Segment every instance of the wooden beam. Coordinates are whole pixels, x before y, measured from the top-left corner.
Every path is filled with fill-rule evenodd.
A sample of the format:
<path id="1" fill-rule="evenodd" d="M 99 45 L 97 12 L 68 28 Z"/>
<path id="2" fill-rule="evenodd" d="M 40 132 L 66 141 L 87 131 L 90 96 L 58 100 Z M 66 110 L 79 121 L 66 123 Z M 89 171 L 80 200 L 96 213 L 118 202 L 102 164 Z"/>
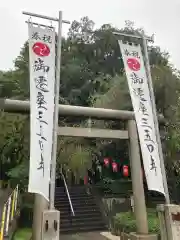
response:
<path id="1" fill-rule="evenodd" d="M 59 127 L 58 130 L 58 135 L 65 136 L 81 137 L 94 138 L 114 139 L 127 139 L 129 138 L 128 133 L 128 131 L 122 130 L 113 130 L 90 128 L 71 127 L 70 127 Z"/>

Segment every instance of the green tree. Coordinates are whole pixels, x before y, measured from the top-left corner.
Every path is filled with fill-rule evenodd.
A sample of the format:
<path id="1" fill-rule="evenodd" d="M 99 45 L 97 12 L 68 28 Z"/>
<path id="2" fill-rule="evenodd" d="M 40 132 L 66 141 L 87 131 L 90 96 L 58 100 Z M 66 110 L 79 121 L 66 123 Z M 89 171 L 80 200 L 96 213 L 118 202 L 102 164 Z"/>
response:
<path id="1" fill-rule="evenodd" d="M 120 31 L 109 24 L 104 24 L 98 29 L 95 28 L 94 22 L 86 16 L 78 21 L 73 21 L 68 34 L 68 38 L 63 38 L 62 43 L 61 85 L 59 102 L 65 104 L 89 106 L 116 109 L 132 110 L 132 107 L 119 46 L 113 32 Z M 158 112 L 163 114 L 168 122 L 163 129 L 164 133 L 164 146 L 167 165 L 170 169 L 174 167 L 177 171 L 178 154 L 180 144 L 179 131 L 179 124 L 180 120 L 179 109 L 179 96 L 180 87 L 178 74 L 169 63 L 168 54 L 161 51 L 159 47 L 153 46 L 149 46 L 149 55 Z M 9 176 L 14 179 L 21 178 L 28 179 L 29 139 L 29 119 L 23 116 L 15 115 L 11 116 L 5 113 L 1 113 L 0 118 L 2 132 L 0 137 L 1 163 Z M 107 145 L 103 145 L 97 140 L 90 142 L 84 139 L 65 138 L 61 138 L 57 141 L 61 158 L 59 162 L 66 165 L 66 169 L 71 169 L 78 175 L 91 166 L 92 159 L 95 153 L 101 153 L 106 151 L 113 152 Z M 15 70 L 4 72 L 0 72 L 0 98 L 29 99 L 29 62 L 28 43 L 26 42 L 15 61 Z M 87 122 L 78 118 L 62 118 L 58 121 L 60 125 L 73 125 L 85 126 Z M 134 22 L 126 21 L 125 26 L 121 31 L 133 34 L 140 34 L 142 30 L 135 27 Z M 108 121 L 93 121 L 93 126 L 108 127 L 108 128 L 119 127 L 116 122 Z M 119 149 L 119 154 L 123 152 L 124 146 Z M 10 165 L 6 165 L 10 158 Z M 132 40 L 127 37 L 126 40 Z M 8 127 L 5 126 L 8 121 Z M 24 177 L 21 177 L 21 172 Z"/>

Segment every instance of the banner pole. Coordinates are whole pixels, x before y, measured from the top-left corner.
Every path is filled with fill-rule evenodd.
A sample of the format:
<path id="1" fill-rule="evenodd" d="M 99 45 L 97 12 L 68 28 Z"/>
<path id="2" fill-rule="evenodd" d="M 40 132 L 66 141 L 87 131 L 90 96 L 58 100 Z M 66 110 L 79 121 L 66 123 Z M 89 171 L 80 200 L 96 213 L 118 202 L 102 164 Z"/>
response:
<path id="1" fill-rule="evenodd" d="M 156 108 L 155 99 L 153 88 L 153 86 L 151 72 L 149 60 L 147 44 L 147 38 L 146 40 L 144 33 L 142 36 L 143 43 L 144 57 L 144 62 L 147 75 L 147 79 L 149 88 L 150 96 L 152 104 L 152 109 L 153 113 L 154 121 L 155 128 L 157 141 L 158 145 L 158 149 L 160 160 L 161 171 L 162 173 L 163 183 L 165 194 L 166 203 L 169 204 L 170 204 L 170 199 L 169 194 L 167 181 L 165 168 L 163 154 L 162 150 L 162 146 L 160 136 L 159 125 L 157 116 L 157 112 Z"/>
<path id="2" fill-rule="evenodd" d="M 56 69 L 55 84 L 55 88 L 54 115 L 54 121 L 53 128 L 54 126 L 53 133 L 53 140 L 52 153 L 51 172 L 50 191 L 50 209 L 54 209 L 54 198 L 55 192 L 56 174 L 56 165 L 57 147 L 57 141 L 58 123 L 58 112 L 59 98 L 60 80 L 60 74 L 61 56 L 61 51 L 62 33 L 62 11 L 59 11 L 58 33 L 57 46 L 56 65 Z"/>

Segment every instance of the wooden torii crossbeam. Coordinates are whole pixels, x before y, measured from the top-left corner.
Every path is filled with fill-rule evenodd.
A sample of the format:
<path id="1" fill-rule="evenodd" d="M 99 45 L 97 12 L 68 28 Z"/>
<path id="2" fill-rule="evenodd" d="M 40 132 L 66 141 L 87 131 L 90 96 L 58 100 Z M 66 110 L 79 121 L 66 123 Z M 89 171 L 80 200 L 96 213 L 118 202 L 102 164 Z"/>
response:
<path id="1" fill-rule="evenodd" d="M 59 116 L 67 116 L 86 117 L 90 117 L 95 119 L 99 119 L 120 120 L 130 120 L 134 119 L 134 113 L 133 111 L 119 110 L 107 109 L 101 108 L 85 107 L 79 106 L 65 105 L 59 104 Z M 28 114 L 30 111 L 30 103 L 29 101 L 25 101 L 9 99 L 0 99 L 0 110 L 4 110 L 5 112 L 16 113 Z M 163 123 L 165 120 L 163 116 L 159 114 L 159 121 Z"/>

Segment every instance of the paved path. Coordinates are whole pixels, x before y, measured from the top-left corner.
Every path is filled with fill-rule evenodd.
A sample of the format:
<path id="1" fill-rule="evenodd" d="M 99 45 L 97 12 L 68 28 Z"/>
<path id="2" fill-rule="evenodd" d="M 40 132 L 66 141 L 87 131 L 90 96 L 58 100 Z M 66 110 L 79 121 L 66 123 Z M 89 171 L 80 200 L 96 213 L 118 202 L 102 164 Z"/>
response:
<path id="1" fill-rule="evenodd" d="M 116 240 L 121 238 L 115 236 L 111 236 L 113 235 L 106 233 L 94 232 L 90 232 L 88 233 L 81 233 L 70 235 L 61 235 L 61 240 L 93 240 L 91 239 L 96 240 Z"/>

